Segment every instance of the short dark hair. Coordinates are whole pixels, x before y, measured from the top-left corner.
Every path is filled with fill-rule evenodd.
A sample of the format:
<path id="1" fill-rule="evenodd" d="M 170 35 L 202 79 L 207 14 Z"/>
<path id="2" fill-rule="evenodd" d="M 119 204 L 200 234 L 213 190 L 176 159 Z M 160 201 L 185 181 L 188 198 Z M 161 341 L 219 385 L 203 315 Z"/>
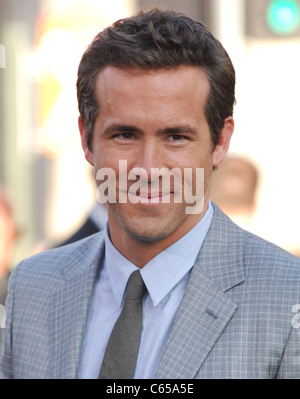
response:
<path id="1" fill-rule="evenodd" d="M 99 106 L 95 93 L 95 81 L 100 71 L 108 65 L 120 68 L 135 67 L 147 70 L 173 68 L 183 65 L 201 67 L 209 79 L 210 89 L 205 110 L 205 114 L 210 130 L 213 144 L 217 145 L 225 119 L 233 114 L 233 108 L 235 101 L 235 72 L 231 61 L 226 51 L 222 45 L 203 24 L 175 11 L 165 11 L 155 8 L 146 12 L 139 12 L 137 15 L 119 20 L 96 35 L 96 36 L 83 55 L 78 69 L 77 93 L 80 116 L 85 126 L 87 134 L 87 146 L 92 150 L 92 139 L 95 121 L 100 111 Z"/>

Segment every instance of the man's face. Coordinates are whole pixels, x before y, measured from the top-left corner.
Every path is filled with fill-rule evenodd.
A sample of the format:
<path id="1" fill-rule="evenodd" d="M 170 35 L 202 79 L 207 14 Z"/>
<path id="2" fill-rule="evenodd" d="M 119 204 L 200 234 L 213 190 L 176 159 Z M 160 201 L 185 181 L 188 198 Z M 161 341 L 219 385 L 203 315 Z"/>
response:
<path id="1" fill-rule="evenodd" d="M 213 167 L 219 165 L 224 159 L 233 129 L 233 118 L 226 119 L 219 144 L 213 148 L 209 127 L 205 117 L 204 111 L 209 91 L 209 84 L 207 76 L 200 68 L 187 66 L 165 70 L 146 71 L 138 69 L 121 69 L 109 66 L 100 72 L 97 78 L 95 91 L 100 109 L 93 132 L 92 151 L 87 148 L 85 127 L 80 119 L 79 124 L 86 158 L 95 168 L 95 172 L 103 168 L 111 168 L 116 175 L 117 202 L 107 204 L 111 237 L 113 242 L 123 239 L 128 239 L 147 243 L 163 241 L 166 248 L 191 229 L 202 217 L 207 207 Z M 176 191 L 175 183 L 171 184 L 167 194 L 161 184 L 151 191 L 150 187 L 159 177 L 153 172 L 155 168 L 178 169 L 184 178 L 184 168 L 192 169 L 193 194 L 196 192 L 195 184 L 196 168 L 204 168 L 204 209 L 198 214 L 187 214 L 187 204 L 183 195 L 181 201 L 174 201 Z M 132 195 L 123 203 L 119 202 L 119 186 L 121 175 L 119 168 L 119 160 L 127 162 L 128 173 L 134 168 L 141 168 L 147 172 L 147 180 L 143 174 L 144 186 L 136 194 L 142 197 L 136 204 Z M 135 181 L 127 179 L 125 185 L 127 195 Z M 170 194 L 170 203 L 164 203 L 163 196 Z M 184 179 L 181 180 L 183 194 Z"/>

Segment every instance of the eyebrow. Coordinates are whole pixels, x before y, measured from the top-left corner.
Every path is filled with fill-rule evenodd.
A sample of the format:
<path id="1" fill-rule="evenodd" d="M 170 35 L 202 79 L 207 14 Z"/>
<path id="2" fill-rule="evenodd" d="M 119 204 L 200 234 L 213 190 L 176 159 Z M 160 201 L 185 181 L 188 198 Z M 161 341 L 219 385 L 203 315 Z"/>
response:
<path id="1" fill-rule="evenodd" d="M 125 125 L 114 124 L 107 126 L 104 130 L 104 135 L 108 136 L 113 133 L 124 133 L 129 132 L 142 133 L 142 129 L 140 129 L 135 126 L 129 125 Z"/>
<path id="2" fill-rule="evenodd" d="M 164 135 L 162 134 L 167 134 L 180 135 L 185 133 L 196 134 L 197 132 L 197 130 L 189 125 L 179 125 L 181 126 L 167 127 L 166 128 L 159 130 L 159 132 L 157 133 Z"/>

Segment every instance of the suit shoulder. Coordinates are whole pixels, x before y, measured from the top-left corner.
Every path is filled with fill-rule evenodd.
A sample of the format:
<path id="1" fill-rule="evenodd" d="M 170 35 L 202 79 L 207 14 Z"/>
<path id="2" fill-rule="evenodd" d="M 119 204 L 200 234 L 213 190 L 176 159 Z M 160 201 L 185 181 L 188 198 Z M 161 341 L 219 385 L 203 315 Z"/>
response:
<path id="1" fill-rule="evenodd" d="M 60 280 L 64 277 L 67 278 L 81 271 L 99 257 L 101 253 L 104 244 L 103 233 L 100 232 L 71 244 L 45 251 L 34 255 L 20 262 L 16 267 L 12 274 L 13 279 L 39 281 L 41 284 L 44 280 L 48 283 Z"/>
<path id="2" fill-rule="evenodd" d="M 224 250 L 231 253 L 234 251 L 243 257 L 243 261 L 249 272 L 254 271 L 260 273 L 264 271 L 278 275 L 282 275 L 293 276 L 297 275 L 300 282 L 300 259 L 275 244 L 270 242 L 265 239 L 243 229 L 237 225 L 214 204 L 215 213 L 214 228 L 214 240 L 216 236 L 223 244 Z"/>
<path id="3" fill-rule="evenodd" d="M 296 264 L 300 264 L 300 259 L 291 253 L 277 245 L 265 239 L 247 231 L 243 230 L 245 235 L 245 239 L 246 247 L 249 251 L 257 251 L 261 253 L 267 257 L 272 255 L 277 258 L 283 258 L 292 262 L 295 262 Z"/>
<path id="4" fill-rule="evenodd" d="M 246 267 L 250 267 L 259 274 L 262 272 L 265 274 L 269 274 L 269 278 L 274 277 L 281 279 L 287 279 L 297 284 L 300 284 L 300 259 L 277 245 L 268 241 L 249 232 L 245 232 L 245 242 L 244 259 Z"/>

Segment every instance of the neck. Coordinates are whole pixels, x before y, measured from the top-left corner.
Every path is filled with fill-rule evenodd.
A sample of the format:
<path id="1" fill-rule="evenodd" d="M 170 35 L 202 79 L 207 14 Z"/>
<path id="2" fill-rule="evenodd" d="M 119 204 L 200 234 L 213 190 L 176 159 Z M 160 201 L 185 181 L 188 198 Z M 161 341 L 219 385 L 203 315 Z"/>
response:
<path id="1" fill-rule="evenodd" d="M 139 241 L 128 236 L 123 238 L 123 240 L 114 240 L 114 237 L 111 238 L 113 244 L 122 255 L 135 265 L 140 268 L 144 266 L 153 258 L 164 250 L 176 240 L 175 240 L 167 246 L 162 240 L 155 242 L 150 243 Z"/>

